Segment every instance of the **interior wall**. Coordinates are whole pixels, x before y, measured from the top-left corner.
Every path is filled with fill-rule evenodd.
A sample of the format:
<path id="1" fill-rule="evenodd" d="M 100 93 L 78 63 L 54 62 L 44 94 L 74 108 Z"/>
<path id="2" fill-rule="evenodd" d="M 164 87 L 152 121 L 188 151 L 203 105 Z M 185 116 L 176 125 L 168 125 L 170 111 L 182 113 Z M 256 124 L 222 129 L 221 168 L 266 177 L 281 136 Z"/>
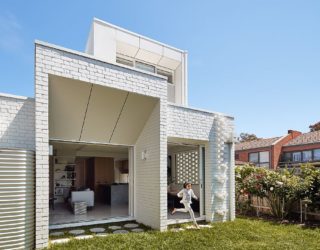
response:
<path id="1" fill-rule="evenodd" d="M 114 164 L 114 173 L 115 183 L 120 183 L 120 173 L 121 175 L 120 171 L 120 168 L 122 165 L 121 161 L 115 161 Z"/>
<path id="2" fill-rule="evenodd" d="M 95 160 L 95 188 L 97 191 L 97 186 L 100 184 L 112 184 L 114 181 L 114 162 L 113 158 L 101 157 L 96 157 Z"/>
<path id="3" fill-rule="evenodd" d="M 78 189 L 82 188 L 86 186 L 86 160 L 84 159 L 77 159 L 76 162 L 76 168 L 75 166 L 76 176 L 75 185 L 76 189 Z"/>
<path id="4" fill-rule="evenodd" d="M 114 182 L 117 183 L 128 183 L 128 173 L 123 173 L 122 169 L 128 169 L 128 160 L 118 160 L 114 161 Z"/>

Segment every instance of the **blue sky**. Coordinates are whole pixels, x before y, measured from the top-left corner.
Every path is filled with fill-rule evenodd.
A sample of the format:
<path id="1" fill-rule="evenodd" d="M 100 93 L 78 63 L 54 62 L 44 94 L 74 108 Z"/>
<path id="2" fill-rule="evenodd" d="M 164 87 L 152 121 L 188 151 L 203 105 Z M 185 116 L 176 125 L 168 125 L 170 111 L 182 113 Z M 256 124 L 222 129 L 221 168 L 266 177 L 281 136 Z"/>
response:
<path id="1" fill-rule="evenodd" d="M 254 133 L 260 137 L 271 137 L 285 134 L 288 128 L 307 132 L 309 125 L 320 120 L 319 104 L 320 82 L 320 1 L 271 0 L 197 1 L 164 1 L 134 1 L 76 0 L 65 1 L 59 0 L 35 1 L 1 0 L 0 5 L 0 92 L 30 96 L 34 96 L 33 62 L 34 40 L 38 39 L 80 51 L 84 49 L 92 18 L 96 17 L 168 44 L 189 51 L 189 106 L 227 113 L 235 117 L 237 133 L 244 132 Z"/>

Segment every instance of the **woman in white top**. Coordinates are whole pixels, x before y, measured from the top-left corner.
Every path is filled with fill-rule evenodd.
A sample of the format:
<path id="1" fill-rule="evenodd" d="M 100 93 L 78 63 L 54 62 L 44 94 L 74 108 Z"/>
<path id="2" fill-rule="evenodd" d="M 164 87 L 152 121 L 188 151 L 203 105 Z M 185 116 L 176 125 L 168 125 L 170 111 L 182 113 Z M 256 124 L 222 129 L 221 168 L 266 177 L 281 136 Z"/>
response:
<path id="1" fill-rule="evenodd" d="M 183 185 L 184 188 L 176 195 L 181 198 L 182 196 L 182 200 L 179 202 L 182 203 L 184 206 L 184 208 L 174 208 L 172 212 L 173 215 L 176 212 L 189 212 L 190 215 L 196 227 L 199 228 L 194 216 L 194 213 L 191 206 L 192 202 L 192 198 L 199 200 L 198 199 L 198 198 L 194 193 L 192 189 L 192 184 L 187 182 L 186 181 Z"/>

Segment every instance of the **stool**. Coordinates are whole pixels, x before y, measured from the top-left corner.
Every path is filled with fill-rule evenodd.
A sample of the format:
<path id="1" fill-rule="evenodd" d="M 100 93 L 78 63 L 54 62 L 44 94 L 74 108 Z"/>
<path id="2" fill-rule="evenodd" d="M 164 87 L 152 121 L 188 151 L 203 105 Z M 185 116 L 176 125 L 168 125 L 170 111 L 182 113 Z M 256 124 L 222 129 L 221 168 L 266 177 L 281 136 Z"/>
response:
<path id="1" fill-rule="evenodd" d="M 87 203 L 84 201 L 75 201 L 77 202 L 73 202 L 72 205 L 74 215 L 79 215 L 88 213 L 87 212 Z"/>

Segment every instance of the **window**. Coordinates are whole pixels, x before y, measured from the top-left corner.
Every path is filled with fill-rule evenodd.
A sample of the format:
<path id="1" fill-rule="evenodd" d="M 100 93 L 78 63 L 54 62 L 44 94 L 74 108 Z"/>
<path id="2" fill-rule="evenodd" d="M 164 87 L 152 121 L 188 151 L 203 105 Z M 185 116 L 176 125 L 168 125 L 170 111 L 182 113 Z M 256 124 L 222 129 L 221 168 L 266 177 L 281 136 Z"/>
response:
<path id="1" fill-rule="evenodd" d="M 316 149 L 314 150 L 313 151 L 313 160 L 320 160 L 320 149 Z"/>
<path id="2" fill-rule="evenodd" d="M 259 152 L 259 162 L 262 163 L 269 163 L 269 152 L 267 151 L 265 152 Z"/>
<path id="3" fill-rule="evenodd" d="M 157 68 L 157 74 L 167 77 L 167 82 L 169 83 L 173 83 L 173 76 L 172 72 L 170 72 L 160 69 Z"/>
<path id="4" fill-rule="evenodd" d="M 249 156 L 249 162 L 254 163 L 258 163 L 259 161 L 259 153 L 250 153 Z"/>
<path id="5" fill-rule="evenodd" d="M 283 156 L 283 160 L 284 162 L 288 162 L 292 161 L 292 156 L 290 152 L 285 152 Z"/>
<path id="6" fill-rule="evenodd" d="M 235 156 L 235 160 L 239 160 L 239 154 L 236 153 Z"/>
<path id="7" fill-rule="evenodd" d="M 311 161 L 312 159 L 312 151 L 310 150 L 306 151 L 302 151 L 302 161 L 304 162 Z"/>
<path id="8" fill-rule="evenodd" d="M 301 152 L 293 152 L 292 154 L 292 158 L 293 162 L 301 162 Z"/>
<path id="9" fill-rule="evenodd" d="M 135 58 L 128 58 L 120 54 L 121 55 L 116 57 L 116 61 L 117 63 L 132 67 L 134 67 L 141 70 L 153 73 L 157 73 L 159 75 L 167 77 L 167 82 L 173 84 L 173 71 L 160 69 L 155 67 L 155 66 L 150 64 L 135 60 L 133 59 Z"/>
<path id="10" fill-rule="evenodd" d="M 116 60 L 116 62 L 124 65 L 133 67 L 133 61 L 119 57 L 117 57 Z"/>
<path id="11" fill-rule="evenodd" d="M 265 152 L 261 152 L 251 153 L 249 155 L 249 162 L 253 163 L 257 166 L 264 167 L 269 167 L 269 152 L 267 151 L 263 151 Z"/>
<path id="12" fill-rule="evenodd" d="M 140 62 L 141 61 L 136 61 L 135 66 L 136 68 L 146 71 L 153 73 L 155 73 L 155 67 L 152 65 Z"/>

